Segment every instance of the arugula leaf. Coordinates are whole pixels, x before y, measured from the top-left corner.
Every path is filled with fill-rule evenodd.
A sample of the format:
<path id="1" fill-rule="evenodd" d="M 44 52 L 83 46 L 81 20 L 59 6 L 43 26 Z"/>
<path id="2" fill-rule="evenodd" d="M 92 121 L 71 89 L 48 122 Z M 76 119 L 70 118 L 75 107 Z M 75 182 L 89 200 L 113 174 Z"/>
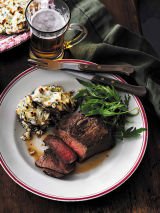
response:
<path id="1" fill-rule="evenodd" d="M 140 133 L 143 133 L 141 132 L 146 131 L 146 128 L 141 128 L 137 129 L 136 127 L 131 127 L 127 129 L 123 132 L 123 138 L 137 137 L 140 136 Z"/>
<path id="2" fill-rule="evenodd" d="M 85 89 L 83 89 L 79 91 L 74 97 L 74 99 L 84 98 L 86 93 L 87 93 L 87 90 Z"/>
<path id="3" fill-rule="evenodd" d="M 86 87 L 90 87 L 94 86 L 94 84 L 90 82 L 81 80 L 82 79 L 76 78 L 77 81 L 81 84 Z"/>
<path id="4" fill-rule="evenodd" d="M 144 131 L 146 131 L 146 128 L 138 128 L 138 129 L 135 127 L 131 127 L 125 130 L 125 128 L 119 129 L 121 128 L 117 128 L 114 133 L 114 137 L 118 139 L 123 140 L 125 138 L 129 138 L 141 136 L 139 135 Z"/>
<path id="5" fill-rule="evenodd" d="M 103 117 L 107 117 L 114 116 L 116 115 L 129 113 L 129 111 L 128 109 L 121 99 L 120 95 L 118 93 L 114 88 L 115 87 L 104 86 L 100 85 L 96 85 L 92 83 L 86 82 L 82 80 L 78 79 L 79 82 L 86 87 L 86 88 L 79 91 L 75 97 L 75 99 L 79 101 L 81 103 L 80 106 L 81 112 L 88 116 L 95 115 L 99 115 Z M 125 103 L 127 100 L 126 98 Z"/>

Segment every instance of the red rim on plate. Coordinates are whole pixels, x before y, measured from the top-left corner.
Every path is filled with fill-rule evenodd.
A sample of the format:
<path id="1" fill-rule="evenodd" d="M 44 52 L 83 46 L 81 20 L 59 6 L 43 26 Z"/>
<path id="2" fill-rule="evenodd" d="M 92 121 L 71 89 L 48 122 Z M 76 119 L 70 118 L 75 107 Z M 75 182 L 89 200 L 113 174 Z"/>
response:
<path id="1" fill-rule="evenodd" d="M 44 193 L 37 190 L 29 186 L 25 183 L 20 180 L 10 169 L 4 159 L 1 153 L 0 156 L 0 162 L 3 168 L 6 172 L 13 180 L 15 182 L 22 187 L 27 190 L 33 193 L 42 197 L 54 200 L 63 201 L 81 201 L 93 199 L 109 193 L 110 192 L 114 190 L 125 182 L 135 171 L 138 167 L 143 157 L 147 146 L 148 132 L 149 131 L 145 131 L 143 135 L 143 141 L 141 149 L 137 159 L 135 163 L 128 173 L 120 180 L 109 188 L 102 191 L 98 193 L 89 195 L 88 196 L 73 198 L 71 197 L 67 198 L 63 197 L 59 197 Z M 0 104 L 2 103 L 5 97 L 9 91 L 14 85 L 14 84 L 26 75 L 36 70 L 34 66 L 25 71 L 20 74 L 10 82 L 6 88 L 5 88 L 0 97 Z M 133 97 L 141 110 L 140 111 L 141 115 L 143 119 L 143 127 L 148 128 L 148 124 L 146 115 L 140 99 L 134 96 Z M 62 61 L 65 61 L 78 63 L 93 64 L 92 62 L 80 60 L 68 59 L 62 59 Z M 126 82 L 121 78 L 116 76 L 116 78 L 122 82 Z"/>

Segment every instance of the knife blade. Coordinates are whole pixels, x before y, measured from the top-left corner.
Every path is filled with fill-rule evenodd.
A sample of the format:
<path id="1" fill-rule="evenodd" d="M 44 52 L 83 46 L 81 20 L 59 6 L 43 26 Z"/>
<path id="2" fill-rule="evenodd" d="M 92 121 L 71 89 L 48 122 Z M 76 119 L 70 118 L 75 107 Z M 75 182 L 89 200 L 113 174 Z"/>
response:
<path id="1" fill-rule="evenodd" d="M 112 86 L 116 88 L 118 90 L 125 92 L 141 97 L 145 96 L 147 92 L 147 90 L 145 86 L 140 86 L 132 85 L 127 83 L 123 83 L 119 81 L 105 76 L 105 77 L 100 75 L 96 75 L 90 79 L 85 78 L 80 76 L 76 76 L 76 80 L 79 82 L 81 82 L 81 80 L 88 82 L 91 82 L 96 84 L 100 84 L 108 86 Z"/>

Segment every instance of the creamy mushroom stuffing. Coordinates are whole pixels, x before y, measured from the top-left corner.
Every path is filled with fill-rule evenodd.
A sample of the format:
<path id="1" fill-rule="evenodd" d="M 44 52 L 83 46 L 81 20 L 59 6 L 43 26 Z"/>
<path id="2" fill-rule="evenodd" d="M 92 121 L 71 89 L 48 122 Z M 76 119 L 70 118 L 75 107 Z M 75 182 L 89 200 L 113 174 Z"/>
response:
<path id="1" fill-rule="evenodd" d="M 41 86 L 35 89 L 33 93 L 29 95 L 28 95 L 23 99 L 20 101 L 17 107 L 16 112 L 22 125 L 26 131 L 21 138 L 23 140 L 27 140 L 31 139 L 33 133 L 34 133 L 38 136 L 41 136 L 44 132 L 48 126 L 49 124 L 53 123 L 54 112 L 55 113 L 62 113 L 70 111 L 73 111 L 75 104 L 72 98 L 73 96 L 73 92 L 64 92 L 63 88 L 58 86 L 54 86 L 48 85 L 46 86 Z M 57 117 L 55 114 L 55 120 Z"/>
<path id="2" fill-rule="evenodd" d="M 74 105 L 72 98 L 72 96 L 73 92 L 64 92 L 63 88 L 59 86 L 54 86 L 48 85 L 46 86 L 41 86 L 37 88 L 31 96 L 33 101 L 40 103 L 43 108 L 48 107 L 55 108 L 60 111 L 65 111 L 68 104 Z"/>
<path id="3" fill-rule="evenodd" d="M 28 0 L 0 0 L 0 33 L 10 34 L 17 33 L 18 33 L 24 30 L 26 27 L 25 10 Z"/>

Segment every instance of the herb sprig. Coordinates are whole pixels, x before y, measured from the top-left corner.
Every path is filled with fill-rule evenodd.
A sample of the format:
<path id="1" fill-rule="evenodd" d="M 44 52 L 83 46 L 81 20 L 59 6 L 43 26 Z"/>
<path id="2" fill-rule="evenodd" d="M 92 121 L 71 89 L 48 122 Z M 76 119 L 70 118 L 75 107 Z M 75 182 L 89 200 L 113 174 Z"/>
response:
<path id="1" fill-rule="evenodd" d="M 99 116 L 103 119 L 104 123 L 113 129 L 114 133 L 115 136 L 120 139 L 132 137 L 136 137 L 140 135 L 140 133 L 146 130 L 145 128 L 141 128 L 137 129 L 136 127 L 131 127 L 127 129 L 125 129 L 125 125 L 127 121 L 127 117 L 130 115 L 134 116 L 131 112 L 135 109 L 129 111 L 129 106 L 130 96 L 126 95 L 122 101 L 122 99 L 118 92 L 116 91 L 114 87 L 93 84 L 93 83 L 83 81 L 78 79 L 78 81 L 85 87 L 79 91 L 75 96 L 74 98 L 78 101 L 80 107 L 80 111 L 87 116 Z"/>

